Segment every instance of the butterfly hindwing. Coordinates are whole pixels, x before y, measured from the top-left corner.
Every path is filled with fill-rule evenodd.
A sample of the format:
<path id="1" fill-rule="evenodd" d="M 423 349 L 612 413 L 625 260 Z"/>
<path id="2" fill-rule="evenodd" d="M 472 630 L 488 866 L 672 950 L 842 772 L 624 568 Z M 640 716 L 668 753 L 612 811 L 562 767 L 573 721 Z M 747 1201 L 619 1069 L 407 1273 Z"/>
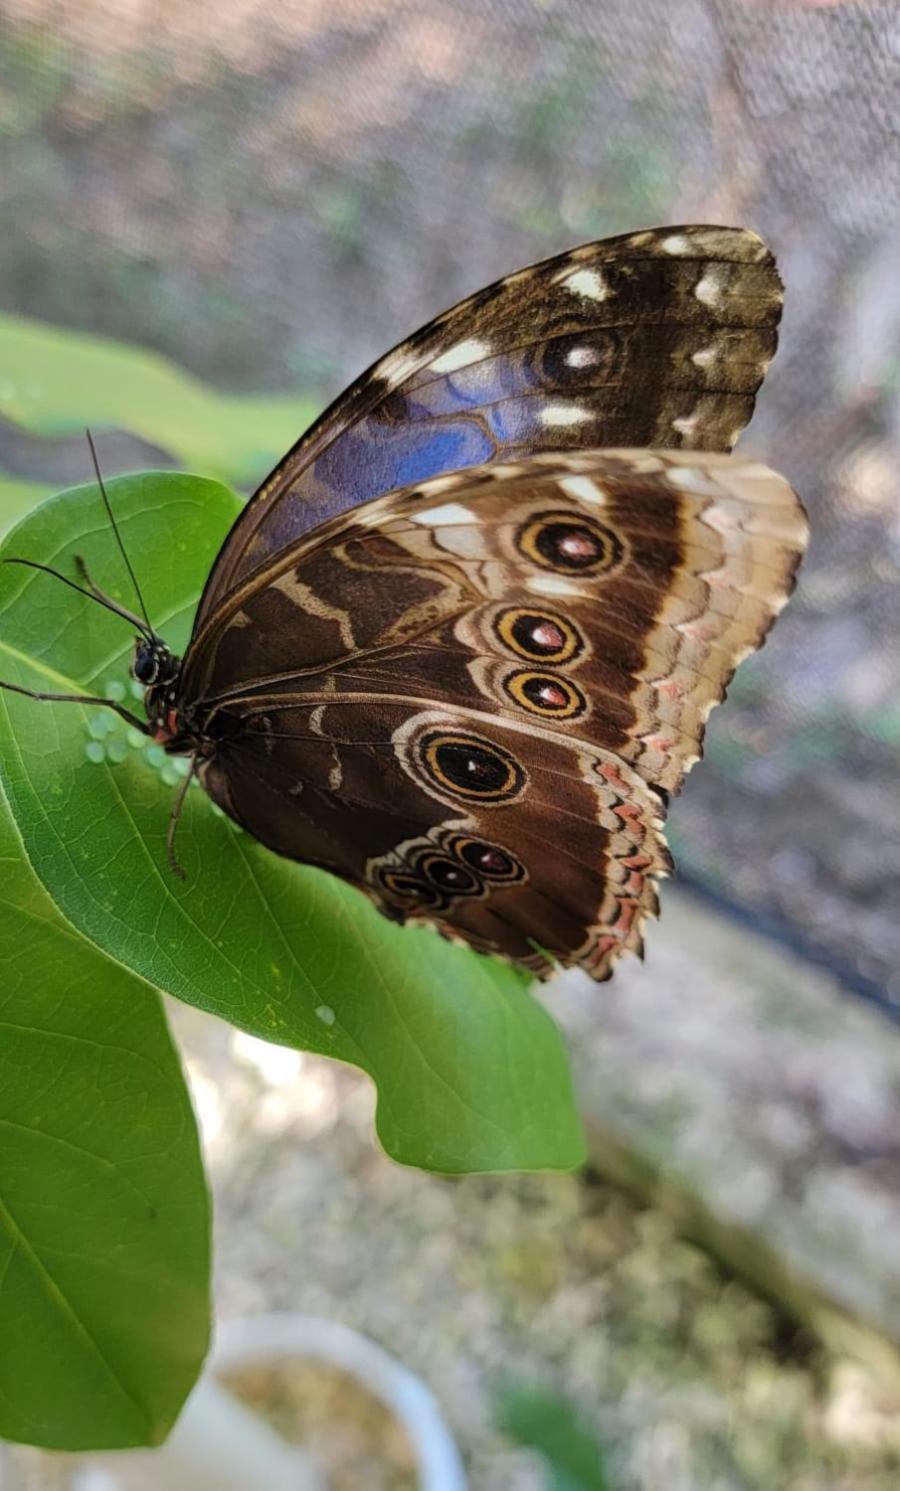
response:
<path id="1" fill-rule="evenodd" d="M 385 493 L 444 473 L 542 451 L 631 445 L 729 450 L 750 416 L 757 389 L 774 350 L 782 300 L 780 281 L 771 255 L 756 234 L 741 229 L 688 226 L 650 230 L 585 245 L 513 274 L 455 306 L 387 354 L 343 394 L 286 455 L 244 510 L 216 562 L 198 611 L 198 630 L 235 586 L 315 526 Z"/>
<path id="2" fill-rule="evenodd" d="M 802 508 L 788 485 L 765 468 L 735 458 L 654 451 L 581 451 L 540 456 L 446 476 L 373 501 L 313 532 L 223 606 L 214 639 L 188 659 L 196 709 L 225 714 L 234 727 L 204 783 L 228 811 L 277 852 L 322 865 L 366 889 L 390 915 L 433 920 L 450 934 L 544 972 L 555 962 L 577 963 L 603 978 L 620 951 L 639 944 L 641 923 L 656 907 L 655 881 L 666 869 L 663 790 L 676 790 L 701 749 L 705 720 L 740 659 L 759 644 L 788 594 L 806 535 Z"/>

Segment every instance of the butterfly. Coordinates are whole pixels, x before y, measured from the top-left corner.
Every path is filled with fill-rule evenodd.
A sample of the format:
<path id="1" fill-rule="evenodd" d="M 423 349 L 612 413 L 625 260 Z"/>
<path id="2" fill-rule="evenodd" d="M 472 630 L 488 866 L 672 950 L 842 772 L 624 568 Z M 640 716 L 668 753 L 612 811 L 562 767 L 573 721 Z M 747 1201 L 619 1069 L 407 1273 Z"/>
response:
<path id="1" fill-rule="evenodd" d="M 183 794 L 194 774 L 221 809 L 272 851 L 343 876 L 395 921 L 429 921 L 446 935 L 520 964 L 540 977 L 572 964 L 603 980 L 624 950 L 641 950 L 643 922 L 658 909 L 657 881 L 672 868 L 663 829 L 668 800 L 701 753 L 705 722 L 741 659 L 759 647 L 791 590 L 808 531 L 802 505 L 786 482 L 763 466 L 727 454 L 747 421 L 775 344 L 783 293 L 772 256 L 756 234 L 728 227 L 657 228 L 588 244 L 508 276 L 444 313 L 374 364 L 304 434 L 253 496 L 228 534 L 205 585 L 185 657 L 175 658 L 146 617 L 124 609 L 82 573 L 80 587 L 138 628 L 132 673 L 144 685 L 147 721 L 101 699 L 192 766 L 170 823 L 170 857 Z"/>

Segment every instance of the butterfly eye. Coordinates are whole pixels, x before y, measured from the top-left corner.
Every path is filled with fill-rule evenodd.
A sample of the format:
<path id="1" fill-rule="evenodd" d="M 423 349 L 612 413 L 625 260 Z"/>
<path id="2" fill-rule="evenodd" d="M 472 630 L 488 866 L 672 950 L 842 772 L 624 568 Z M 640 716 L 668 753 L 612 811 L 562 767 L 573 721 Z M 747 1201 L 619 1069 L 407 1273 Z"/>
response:
<path id="1" fill-rule="evenodd" d="M 146 686 L 152 685 L 158 680 L 160 669 L 160 660 L 156 649 L 148 643 L 139 642 L 136 647 L 132 667 L 132 673 L 136 680 Z"/>
<path id="2" fill-rule="evenodd" d="M 610 571 L 621 562 L 624 552 L 623 544 L 612 530 L 590 518 L 560 512 L 543 514 L 531 520 L 520 529 L 517 539 L 521 551 L 531 560 L 546 569 L 573 573 L 596 574 Z"/>
<path id="3" fill-rule="evenodd" d="M 534 713 L 557 718 L 572 718 L 585 713 L 587 702 L 583 694 L 570 679 L 549 673 L 521 670 L 510 675 L 504 682 L 504 687 L 514 703 Z"/>

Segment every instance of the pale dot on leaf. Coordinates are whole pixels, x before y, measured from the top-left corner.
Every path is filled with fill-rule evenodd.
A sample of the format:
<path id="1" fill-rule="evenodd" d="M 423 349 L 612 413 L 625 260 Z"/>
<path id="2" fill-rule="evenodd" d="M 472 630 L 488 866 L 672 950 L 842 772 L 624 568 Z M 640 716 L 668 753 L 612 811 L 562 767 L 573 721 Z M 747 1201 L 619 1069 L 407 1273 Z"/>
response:
<path id="1" fill-rule="evenodd" d="M 102 740 L 115 728 L 115 724 L 110 715 L 103 713 L 98 713 L 91 716 L 88 722 L 88 731 L 95 740 Z"/>

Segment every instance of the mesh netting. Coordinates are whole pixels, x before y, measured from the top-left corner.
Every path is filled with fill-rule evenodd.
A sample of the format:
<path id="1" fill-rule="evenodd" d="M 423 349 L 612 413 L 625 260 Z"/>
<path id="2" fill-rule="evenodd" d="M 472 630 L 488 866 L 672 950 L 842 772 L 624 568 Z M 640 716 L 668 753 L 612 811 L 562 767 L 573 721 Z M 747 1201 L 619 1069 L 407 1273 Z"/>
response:
<path id="1" fill-rule="evenodd" d="M 673 838 L 682 866 L 708 888 L 790 928 L 855 981 L 900 1004 L 900 791 L 900 508 L 896 476 L 900 435 L 900 142 L 900 12 L 894 4 L 741 4 L 712 0 L 343 0 L 195 0 L 191 6 L 130 0 L 5 0 L 0 101 L 5 119 L 0 297 L 8 308 L 155 346 L 219 385 L 250 390 L 300 388 L 324 400 L 414 325 L 501 273 L 583 239 L 667 221 L 704 220 L 751 225 L 775 247 L 788 288 L 781 347 L 745 443 L 795 482 L 813 517 L 813 542 L 798 594 L 762 655 L 746 666 L 709 732 L 708 760 L 673 813 Z M 59 477 L 59 455 L 4 431 L 0 459 L 38 477 Z"/>

